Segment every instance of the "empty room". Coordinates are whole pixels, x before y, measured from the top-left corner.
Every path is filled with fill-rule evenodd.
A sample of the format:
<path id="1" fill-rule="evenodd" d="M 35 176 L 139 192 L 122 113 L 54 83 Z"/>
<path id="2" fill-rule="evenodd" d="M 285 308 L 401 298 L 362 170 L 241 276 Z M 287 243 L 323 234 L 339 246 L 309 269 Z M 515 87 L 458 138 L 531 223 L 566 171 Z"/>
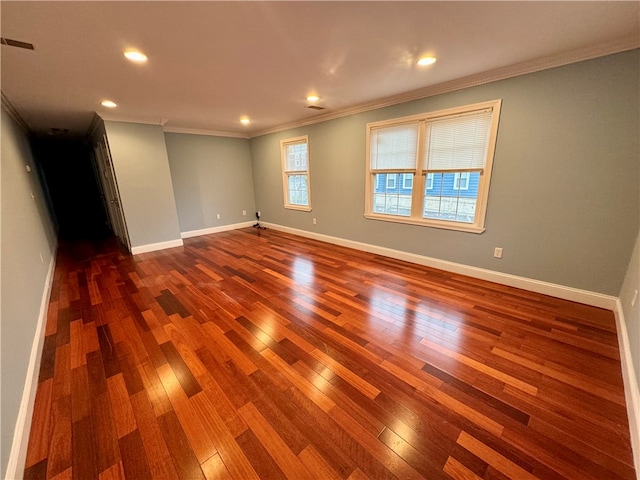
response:
<path id="1" fill-rule="evenodd" d="M 623 479 L 640 480 L 640 5 L 635 1 L 502 2 L 390 1 L 200 1 L 1 1 L 0 409 L 2 479 L 318 479 Z"/>

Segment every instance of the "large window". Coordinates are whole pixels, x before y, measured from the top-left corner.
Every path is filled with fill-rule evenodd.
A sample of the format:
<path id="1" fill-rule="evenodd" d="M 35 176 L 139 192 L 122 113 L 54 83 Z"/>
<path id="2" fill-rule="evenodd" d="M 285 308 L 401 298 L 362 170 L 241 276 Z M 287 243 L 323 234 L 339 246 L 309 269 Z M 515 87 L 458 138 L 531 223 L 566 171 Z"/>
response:
<path id="1" fill-rule="evenodd" d="M 501 101 L 497 100 L 468 106 L 387 121 L 368 124 L 366 203 L 365 217 L 374 219 L 417 224 L 479 233 L 484 231 L 484 224 Z"/>
<path id="2" fill-rule="evenodd" d="M 302 136 L 283 140 L 281 142 L 281 151 L 283 178 L 284 202 L 285 208 L 295 209 L 308 211 L 311 210 L 310 183 L 308 136 Z"/>

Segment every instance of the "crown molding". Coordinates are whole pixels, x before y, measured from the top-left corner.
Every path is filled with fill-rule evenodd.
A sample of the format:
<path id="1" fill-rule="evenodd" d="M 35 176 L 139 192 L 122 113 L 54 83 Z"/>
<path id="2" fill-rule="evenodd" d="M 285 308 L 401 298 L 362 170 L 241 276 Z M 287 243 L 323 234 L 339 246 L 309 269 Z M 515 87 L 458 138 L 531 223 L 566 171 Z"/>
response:
<path id="1" fill-rule="evenodd" d="M 97 113 L 96 115 L 95 113 L 90 124 L 87 130 L 87 135 L 90 139 L 94 137 L 96 132 L 99 128 L 100 127 L 100 123 L 102 120 Z"/>
<path id="2" fill-rule="evenodd" d="M 168 119 L 152 117 L 140 117 L 136 116 L 116 115 L 111 114 L 102 112 L 95 112 L 98 117 L 105 121 L 111 121 L 129 123 L 134 123 L 150 125 L 164 126 Z"/>
<path id="3" fill-rule="evenodd" d="M 250 133 L 249 138 L 255 137 L 327 121 L 399 104 L 455 91 L 470 87 L 481 85 L 579 62 L 640 48 L 640 38 L 636 35 L 630 35 L 613 41 L 552 55 L 491 70 L 396 95 L 391 96 L 333 112 L 329 112 L 311 118 L 293 122 Z"/>
<path id="4" fill-rule="evenodd" d="M 30 134 L 29 128 L 27 124 L 14 107 L 5 95 L 4 92 L 0 92 L 1 94 L 1 107 L 17 124 L 26 134 Z"/>
<path id="5" fill-rule="evenodd" d="M 163 126 L 163 133 L 178 133 L 210 136 L 239 138 L 246 139 L 250 138 L 248 134 L 243 132 L 234 132 L 218 131 L 202 129 L 197 129 L 164 125 L 170 120 L 163 118 L 155 118 L 117 115 L 101 112 L 96 112 L 96 115 L 104 121 L 112 121 L 143 124 Z"/>
<path id="6" fill-rule="evenodd" d="M 166 133 L 175 133 L 188 134 L 209 136 L 224 137 L 236 138 L 249 139 L 249 134 L 242 132 L 237 132 L 215 131 L 211 130 L 199 129 L 176 127 L 166 126 L 162 129 Z"/>

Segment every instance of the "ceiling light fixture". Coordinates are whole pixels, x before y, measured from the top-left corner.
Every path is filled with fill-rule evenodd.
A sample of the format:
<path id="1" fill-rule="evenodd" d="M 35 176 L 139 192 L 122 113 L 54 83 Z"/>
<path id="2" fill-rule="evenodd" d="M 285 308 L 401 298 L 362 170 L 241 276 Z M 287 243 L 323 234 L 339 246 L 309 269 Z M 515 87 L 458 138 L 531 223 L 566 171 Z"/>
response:
<path id="1" fill-rule="evenodd" d="M 417 61 L 417 63 L 418 65 L 423 66 L 430 65 L 436 62 L 436 58 L 432 56 L 426 56 L 421 58 Z"/>
<path id="2" fill-rule="evenodd" d="M 118 105 L 116 103 L 110 100 L 105 100 L 101 102 L 101 105 L 110 108 L 114 108 Z"/>
<path id="3" fill-rule="evenodd" d="M 247 117 L 242 117 L 240 120 L 240 122 L 244 125 L 248 125 L 250 123 L 250 119 Z"/>
<path id="4" fill-rule="evenodd" d="M 313 102 L 318 101 L 320 97 L 318 95 L 312 94 L 314 95 L 310 95 L 307 97 L 307 101 Z"/>
<path id="5" fill-rule="evenodd" d="M 144 54 L 138 51 L 134 50 L 128 50 L 124 52 L 124 56 L 129 60 L 136 63 L 143 63 L 147 61 L 147 56 Z"/>

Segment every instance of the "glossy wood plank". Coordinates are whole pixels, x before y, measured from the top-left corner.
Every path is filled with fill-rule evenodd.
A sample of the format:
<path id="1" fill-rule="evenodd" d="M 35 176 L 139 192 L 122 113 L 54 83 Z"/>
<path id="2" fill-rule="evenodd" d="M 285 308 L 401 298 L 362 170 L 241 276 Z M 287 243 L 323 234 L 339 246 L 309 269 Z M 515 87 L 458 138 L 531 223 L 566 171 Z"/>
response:
<path id="1" fill-rule="evenodd" d="M 72 423 L 72 458 L 73 478 L 76 479 L 88 480 L 97 479 L 99 475 L 95 438 L 95 433 L 90 416 L 84 416 L 79 420 Z"/>
<path id="2" fill-rule="evenodd" d="M 529 472 L 500 454 L 496 452 L 480 441 L 463 431 L 458 439 L 458 444 L 477 456 L 498 470 L 509 478 L 516 478 L 524 480 L 534 480 L 537 478 Z"/>
<path id="3" fill-rule="evenodd" d="M 52 414 L 52 424 L 51 443 L 49 449 L 47 472 L 47 476 L 54 477 L 72 467 L 72 432 L 71 409 L 71 398 L 70 396 L 61 398 L 53 402 L 51 416 Z"/>
<path id="4" fill-rule="evenodd" d="M 167 393 L 173 408 L 186 435 L 189 441 L 190 446 L 199 462 L 203 464 L 212 456 L 218 452 L 209 435 L 181 387 L 173 371 L 169 365 L 164 365 L 158 369 L 159 376 Z"/>
<path id="5" fill-rule="evenodd" d="M 114 465 L 100 473 L 99 480 L 123 480 L 126 478 L 124 472 L 122 462 L 119 462 L 115 465 Z"/>
<path id="6" fill-rule="evenodd" d="M 635 479 L 614 318 L 612 312 L 275 231 L 252 228 L 187 239 L 182 247 L 130 257 L 112 242 L 59 245 L 24 478 L 71 479 L 331 479 L 438 478 L 475 479 Z"/>
<path id="7" fill-rule="evenodd" d="M 46 460 L 49 455 L 49 451 L 51 436 L 51 422 L 52 396 L 53 378 L 40 382 L 36 394 L 32 423 L 29 440 L 29 446 L 26 458 L 26 466 L 27 468 Z"/>
<path id="8" fill-rule="evenodd" d="M 111 377 L 107 380 L 109 396 L 117 438 L 119 439 L 132 432 L 137 429 L 137 426 L 130 400 L 122 374 L 118 374 Z"/>
<path id="9" fill-rule="evenodd" d="M 236 438 L 236 441 L 242 450 L 260 478 L 274 479 L 274 480 L 287 478 L 282 470 L 271 456 L 263 444 L 256 436 L 252 430 L 248 429 Z"/>
<path id="10" fill-rule="evenodd" d="M 481 480 L 481 478 L 468 468 L 453 457 L 449 457 L 446 462 L 443 469 L 445 473 L 455 480 Z"/>
<path id="11" fill-rule="evenodd" d="M 226 467 L 219 454 L 215 454 L 202 464 L 202 468 L 206 476 L 207 480 L 232 480 L 232 478 Z"/>
<path id="12" fill-rule="evenodd" d="M 165 479 L 174 479 L 178 477 L 173 461 L 166 444 L 146 392 L 144 390 L 137 393 L 131 397 L 132 406 L 138 427 L 140 438 L 148 460 L 149 468 L 152 478 Z"/>
<path id="13" fill-rule="evenodd" d="M 178 474 L 181 479 L 185 480 L 194 479 L 192 480 L 204 479 L 203 473 L 190 445 L 190 443 L 181 426 L 177 416 L 173 410 L 172 410 L 158 417 L 158 424 L 160 428 L 167 447 L 173 459 L 174 465 Z"/>
<path id="14" fill-rule="evenodd" d="M 260 442 L 264 447 L 280 468 L 286 478 L 310 478 L 311 474 L 278 434 L 256 408 L 252 403 L 248 403 L 239 409 L 239 413 Z"/>
<path id="15" fill-rule="evenodd" d="M 211 405 L 203 392 L 198 393 L 190 401 L 209 435 L 210 435 L 226 467 L 233 478 L 258 479 L 259 477 L 242 450 L 228 431 L 219 415 Z"/>
<path id="16" fill-rule="evenodd" d="M 122 457 L 123 468 L 126 478 L 132 479 L 149 480 L 152 478 L 149 464 L 139 430 L 136 430 L 119 439 L 119 446 Z"/>
<path id="17" fill-rule="evenodd" d="M 309 445 L 297 455 L 298 457 L 303 464 L 315 479 L 319 480 L 336 480 L 340 478 L 339 474 L 324 460 L 322 456 L 312 445 Z"/>

